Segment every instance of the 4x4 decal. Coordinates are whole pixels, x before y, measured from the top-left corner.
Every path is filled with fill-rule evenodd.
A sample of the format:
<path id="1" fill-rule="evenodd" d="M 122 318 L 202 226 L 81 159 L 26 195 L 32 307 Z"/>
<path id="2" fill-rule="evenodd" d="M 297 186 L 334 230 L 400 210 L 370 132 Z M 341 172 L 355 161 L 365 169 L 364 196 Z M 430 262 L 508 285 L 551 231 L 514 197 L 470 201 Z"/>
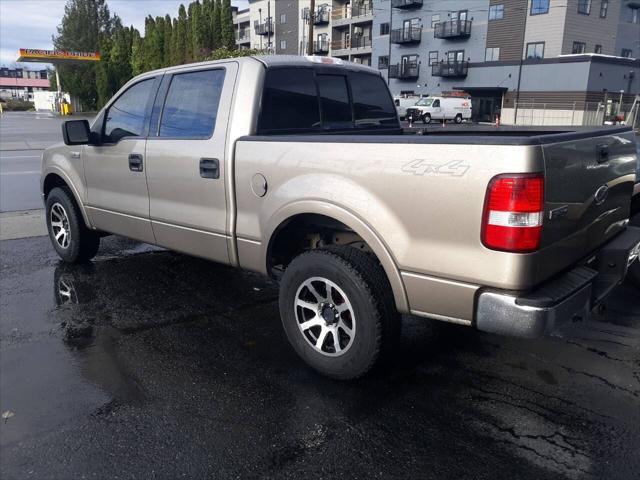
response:
<path id="1" fill-rule="evenodd" d="M 422 159 L 417 159 L 405 164 L 402 168 L 402 172 L 411 173 L 421 176 L 425 174 L 435 176 L 442 175 L 446 175 L 458 177 L 462 176 L 470 169 L 470 165 L 464 164 L 462 160 L 454 160 L 441 164 Z"/>

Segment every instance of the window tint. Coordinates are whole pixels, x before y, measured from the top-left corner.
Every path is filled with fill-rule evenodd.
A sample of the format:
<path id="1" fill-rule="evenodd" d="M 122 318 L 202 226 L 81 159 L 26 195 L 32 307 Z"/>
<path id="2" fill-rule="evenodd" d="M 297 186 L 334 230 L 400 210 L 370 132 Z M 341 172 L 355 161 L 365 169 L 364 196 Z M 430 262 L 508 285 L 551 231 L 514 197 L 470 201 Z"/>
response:
<path id="1" fill-rule="evenodd" d="M 313 70 L 309 68 L 283 68 L 281 69 L 268 69 L 266 76 L 262 101 L 262 108 L 259 125 L 259 131 L 263 132 L 292 131 L 301 131 L 320 128 L 320 114 Z"/>
<path id="2" fill-rule="evenodd" d="M 320 96 L 322 116 L 322 124 L 324 128 L 352 126 L 352 116 L 346 77 L 339 75 L 327 75 L 319 74 L 317 77 L 318 87 Z"/>
<path id="3" fill-rule="evenodd" d="M 362 73 L 351 73 L 351 89 L 353 97 L 355 123 L 356 127 L 377 126 L 398 126 L 397 112 L 385 82 L 381 77 L 375 75 Z"/>
<path id="4" fill-rule="evenodd" d="M 144 134 L 145 129 L 148 118 L 148 110 L 147 108 L 151 94 L 153 90 L 155 79 L 146 79 L 134 85 L 127 90 L 109 107 L 107 114 L 104 131 L 105 135 L 105 142 L 110 143 L 117 143 L 120 139 L 130 136 L 140 136 Z"/>
<path id="5" fill-rule="evenodd" d="M 161 119 L 159 137 L 192 137 L 207 138 L 211 136 L 215 128 L 218 108 L 224 81 L 225 71 L 220 69 L 177 74 L 173 76 L 165 102 Z"/>

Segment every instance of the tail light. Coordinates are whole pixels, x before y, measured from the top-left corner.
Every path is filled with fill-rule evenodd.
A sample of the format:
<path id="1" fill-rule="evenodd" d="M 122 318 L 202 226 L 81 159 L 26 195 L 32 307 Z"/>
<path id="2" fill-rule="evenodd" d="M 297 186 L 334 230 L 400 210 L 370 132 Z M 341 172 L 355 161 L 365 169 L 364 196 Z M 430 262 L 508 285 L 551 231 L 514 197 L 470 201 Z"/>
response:
<path id="1" fill-rule="evenodd" d="M 534 251 L 539 248 L 544 214 L 544 176 L 540 174 L 506 174 L 493 177 L 488 185 L 483 215 L 482 236 L 482 241 L 485 246 L 491 249 L 521 253 Z"/>

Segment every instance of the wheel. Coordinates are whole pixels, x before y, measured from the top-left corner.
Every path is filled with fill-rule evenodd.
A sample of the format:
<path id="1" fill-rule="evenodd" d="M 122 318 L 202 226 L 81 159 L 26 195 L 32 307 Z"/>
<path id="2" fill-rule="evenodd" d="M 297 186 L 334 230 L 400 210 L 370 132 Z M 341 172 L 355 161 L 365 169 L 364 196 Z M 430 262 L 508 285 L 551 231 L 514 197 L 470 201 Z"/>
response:
<path id="1" fill-rule="evenodd" d="M 318 372 L 333 378 L 345 380 L 361 377 L 372 368 L 383 351 L 389 351 L 399 336 L 400 321 L 386 274 L 374 257 L 352 247 L 332 247 L 306 252 L 295 258 L 286 269 L 281 280 L 279 302 L 282 322 L 289 341 L 300 357 Z"/>
<path id="2" fill-rule="evenodd" d="M 461 114 L 457 114 L 455 118 L 455 123 L 457 124 L 461 124 L 463 120 L 463 119 Z"/>
<path id="3" fill-rule="evenodd" d="M 428 113 L 427 113 L 422 116 L 422 120 L 424 124 L 428 124 L 431 123 L 431 115 Z"/>
<path id="4" fill-rule="evenodd" d="M 49 194 L 46 201 L 46 220 L 49 236 L 54 248 L 58 254 L 65 262 L 74 263 L 79 263 L 87 261 L 94 257 L 98 250 L 100 243 L 100 238 L 99 234 L 88 229 L 85 225 L 78 207 L 70 192 L 64 188 L 54 188 Z"/>

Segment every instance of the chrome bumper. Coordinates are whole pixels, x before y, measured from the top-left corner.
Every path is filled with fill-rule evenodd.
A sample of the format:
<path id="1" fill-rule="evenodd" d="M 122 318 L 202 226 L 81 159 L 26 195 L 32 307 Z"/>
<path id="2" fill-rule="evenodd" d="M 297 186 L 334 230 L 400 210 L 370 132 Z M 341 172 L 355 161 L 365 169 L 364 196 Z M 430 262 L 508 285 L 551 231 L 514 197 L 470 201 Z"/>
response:
<path id="1" fill-rule="evenodd" d="M 478 294 L 475 320 L 476 326 L 479 330 L 498 334 L 531 338 L 552 333 L 562 325 L 576 318 L 587 319 L 592 309 L 605 299 L 614 288 L 624 280 L 629 266 L 633 261 L 637 261 L 640 250 L 640 228 L 630 227 L 600 249 L 587 265 L 578 267 L 548 282 L 528 293 L 519 295 L 509 292 L 486 290 Z"/>

